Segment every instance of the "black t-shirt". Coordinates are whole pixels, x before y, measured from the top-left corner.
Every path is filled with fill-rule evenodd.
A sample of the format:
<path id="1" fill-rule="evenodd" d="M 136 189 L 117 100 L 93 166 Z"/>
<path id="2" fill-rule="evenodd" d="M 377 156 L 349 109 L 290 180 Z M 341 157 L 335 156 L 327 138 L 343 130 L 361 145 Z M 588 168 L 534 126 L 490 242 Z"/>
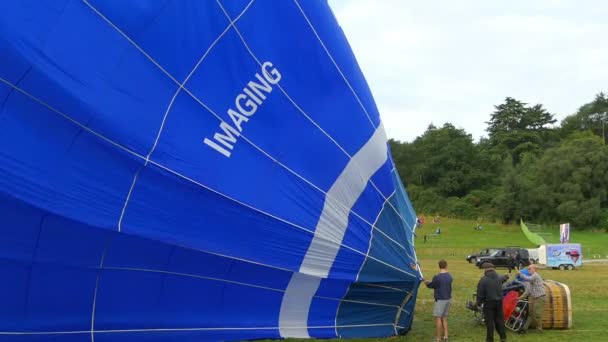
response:
<path id="1" fill-rule="evenodd" d="M 431 282 L 427 284 L 427 288 L 434 288 L 434 296 L 435 300 L 446 300 L 451 299 L 452 286 L 452 277 L 449 272 L 444 273 L 440 273 L 434 276 Z"/>

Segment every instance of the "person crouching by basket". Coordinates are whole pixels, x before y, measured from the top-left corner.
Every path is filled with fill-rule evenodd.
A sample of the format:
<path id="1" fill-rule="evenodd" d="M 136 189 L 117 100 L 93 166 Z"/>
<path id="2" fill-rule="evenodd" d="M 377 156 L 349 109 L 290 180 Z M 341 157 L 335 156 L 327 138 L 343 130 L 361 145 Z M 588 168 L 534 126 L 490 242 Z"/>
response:
<path id="1" fill-rule="evenodd" d="M 518 274 L 524 281 L 530 284 L 528 297 L 529 305 L 529 309 L 528 316 L 521 332 L 527 331 L 530 326 L 534 326 L 538 332 L 542 332 L 542 314 L 546 295 L 542 279 L 538 272 L 536 272 L 536 266 L 531 264 L 528 268 L 530 275 L 527 275 L 520 271 Z"/>
<path id="2" fill-rule="evenodd" d="M 492 263 L 486 262 L 481 265 L 485 275 L 478 281 L 476 297 L 478 306 L 483 305 L 483 311 L 486 327 L 486 342 L 494 342 L 494 328 L 500 336 L 502 342 L 507 341 L 504 322 L 503 311 L 503 307 L 502 284 L 510 277 L 506 275 L 499 276 L 495 271 L 495 267 Z"/>
<path id="3" fill-rule="evenodd" d="M 434 289 L 434 296 L 435 302 L 433 312 L 436 324 L 436 341 L 448 341 L 448 325 L 447 318 L 449 309 L 451 302 L 452 282 L 453 280 L 451 275 L 447 269 L 447 261 L 441 259 L 438 263 L 440 271 L 438 274 L 433 277 L 432 281 L 423 280 L 427 287 Z M 442 337 L 442 332 L 443 334 L 443 340 Z"/>

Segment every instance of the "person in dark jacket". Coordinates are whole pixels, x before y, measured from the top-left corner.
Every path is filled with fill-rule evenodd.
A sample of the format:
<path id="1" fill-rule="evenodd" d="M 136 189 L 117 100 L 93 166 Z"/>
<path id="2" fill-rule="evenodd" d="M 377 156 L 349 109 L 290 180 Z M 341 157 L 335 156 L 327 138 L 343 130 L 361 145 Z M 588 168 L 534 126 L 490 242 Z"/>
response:
<path id="1" fill-rule="evenodd" d="M 518 271 L 519 271 L 522 264 L 522 260 L 521 256 L 520 251 L 516 251 L 515 258 L 515 265 Z"/>
<path id="2" fill-rule="evenodd" d="M 486 327 L 486 342 L 494 342 L 494 328 L 500 336 L 502 342 L 507 341 L 504 322 L 502 303 L 502 284 L 509 278 L 508 275 L 498 275 L 495 271 L 494 264 L 488 262 L 481 264 L 484 271 L 484 276 L 478 282 L 476 298 L 478 306 L 483 304 L 483 311 Z"/>
<path id="3" fill-rule="evenodd" d="M 428 288 L 434 289 L 434 296 L 435 302 L 433 312 L 436 324 L 436 341 L 448 341 L 448 324 L 447 319 L 449 308 L 451 304 L 452 283 L 453 279 L 447 268 L 447 262 L 444 260 L 440 260 L 438 264 L 440 271 L 438 274 L 433 277 L 432 281 L 423 280 Z"/>
<path id="4" fill-rule="evenodd" d="M 508 257 L 508 265 L 509 275 L 515 268 L 516 263 L 515 256 L 510 254 L 506 257 Z"/>

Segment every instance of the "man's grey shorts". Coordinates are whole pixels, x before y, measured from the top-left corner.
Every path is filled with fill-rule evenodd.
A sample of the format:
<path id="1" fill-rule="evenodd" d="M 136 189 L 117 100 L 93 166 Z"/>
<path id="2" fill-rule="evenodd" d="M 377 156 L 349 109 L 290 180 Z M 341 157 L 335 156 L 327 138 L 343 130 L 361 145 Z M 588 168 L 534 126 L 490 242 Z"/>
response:
<path id="1" fill-rule="evenodd" d="M 434 305 L 433 314 L 434 317 L 447 317 L 448 315 L 449 308 L 451 303 L 451 299 L 449 300 L 437 300 Z"/>

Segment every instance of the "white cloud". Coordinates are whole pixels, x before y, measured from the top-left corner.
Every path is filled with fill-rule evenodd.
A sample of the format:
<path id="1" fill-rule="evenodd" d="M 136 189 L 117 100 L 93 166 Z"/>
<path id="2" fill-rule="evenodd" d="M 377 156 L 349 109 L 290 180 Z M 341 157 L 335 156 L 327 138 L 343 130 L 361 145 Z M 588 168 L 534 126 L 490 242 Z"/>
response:
<path id="1" fill-rule="evenodd" d="M 431 122 L 438 126 L 448 121 L 462 128 L 477 138 L 485 133 L 486 124 L 494 107 L 508 95 L 530 103 L 542 103 L 560 119 L 576 111 L 579 106 L 591 100 L 597 92 L 608 90 L 608 50 L 604 46 L 608 32 L 608 2 L 598 0 L 581 3 L 563 0 L 514 0 L 507 2 L 475 1 L 469 0 L 436 2 L 400 1 L 332 0 L 330 3 L 349 40 L 361 67 L 370 85 L 390 137 L 410 141 L 422 133 Z"/>

